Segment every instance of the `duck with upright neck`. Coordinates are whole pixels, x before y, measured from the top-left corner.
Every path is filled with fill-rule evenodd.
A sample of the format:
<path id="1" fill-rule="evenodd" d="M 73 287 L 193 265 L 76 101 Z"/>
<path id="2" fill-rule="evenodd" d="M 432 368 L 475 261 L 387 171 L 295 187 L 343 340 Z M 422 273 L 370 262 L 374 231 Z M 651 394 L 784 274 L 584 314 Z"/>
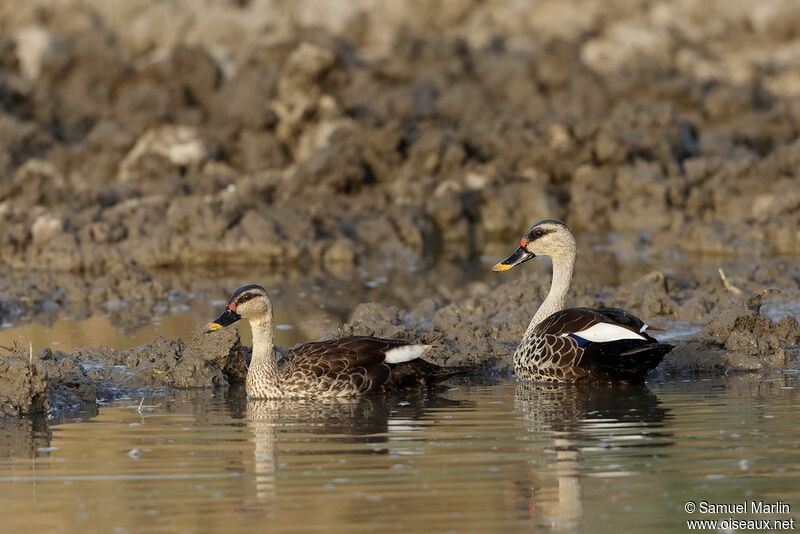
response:
<path id="1" fill-rule="evenodd" d="M 412 344 L 406 341 L 363 336 L 342 337 L 330 340 L 307 343 L 294 347 L 279 363 L 274 354 L 273 319 L 273 307 L 267 291 L 261 285 L 249 284 L 237 288 L 231 295 L 224 311 L 217 319 L 207 325 L 207 332 L 212 332 L 230 325 L 241 319 L 247 320 L 252 328 L 253 349 L 245 384 L 248 397 L 263 399 L 352 397 L 379 391 L 389 391 L 435 384 L 463 371 L 456 368 L 443 368 L 420 358 L 433 347 L 425 344 Z"/>
<path id="2" fill-rule="evenodd" d="M 648 325 L 630 313 L 617 308 L 565 308 L 567 296 L 574 271 L 577 247 L 573 234 L 563 222 L 557 219 L 549 218 L 535 223 L 524 235 L 517 250 L 509 257 L 494 266 L 494 271 L 506 271 L 537 256 L 548 256 L 552 259 L 553 275 L 549 292 L 531 321 L 513 358 L 515 372 L 519 378 L 533 381 L 564 382 L 588 380 L 632 382 L 642 382 L 649 371 L 657 366 L 665 355 L 673 349 L 672 345 L 659 342 L 647 333 Z"/>

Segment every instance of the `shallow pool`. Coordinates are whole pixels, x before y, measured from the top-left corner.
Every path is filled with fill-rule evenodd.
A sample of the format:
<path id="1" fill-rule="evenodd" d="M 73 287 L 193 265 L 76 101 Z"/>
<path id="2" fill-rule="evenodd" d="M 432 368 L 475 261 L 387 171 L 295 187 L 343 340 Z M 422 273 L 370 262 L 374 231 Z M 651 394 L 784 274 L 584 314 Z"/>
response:
<path id="1" fill-rule="evenodd" d="M 181 392 L 164 396 L 122 399 L 101 408 L 97 417 L 50 426 L 43 420 L 3 420 L 0 445 L 0 506 L 3 511 L 3 531 L 14 532 L 102 531 L 107 532 L 377 531 L 494 532 L 546 528 L 586 532 L 663 530 L 686 531 L 686 519 L 726 519 L 729 515 L 687 514 L 686 502 L 735 503 L 755 501 L 789 503 L 791 514 L 745 515 L 735 517 L 783 519 L 795 518 L 800 501 L 800 418 L 797 374 L 785 373 L 768 378 L 745 376 L 650 385 L 640 388 L 541 387 L 507 382 L 492 384 L 452 383 L 440 392 L 335 402 L 275 402 L 246 400 L 240 390 Z"/>

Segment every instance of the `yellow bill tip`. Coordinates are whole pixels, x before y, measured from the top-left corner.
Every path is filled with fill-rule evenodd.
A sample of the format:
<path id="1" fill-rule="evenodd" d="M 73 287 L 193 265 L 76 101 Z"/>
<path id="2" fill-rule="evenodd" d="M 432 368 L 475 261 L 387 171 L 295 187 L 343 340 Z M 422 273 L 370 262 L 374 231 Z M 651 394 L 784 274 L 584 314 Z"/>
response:
<path id="1" fill-rule="evenodd" d="M 210 322 L 206 327 L 206 332 L 211 332 L 219 330 L 223 328 L 223 326 L 218 323 L 214 322 Z"/>
<path id="2" fill-rule="evenodd" d="M 492 270 L 496 272 L 501 272 L 509 270 L 513 267 L 512 266 L 501 262 L 502 263 L 497 263 L 493 268 Z"/>

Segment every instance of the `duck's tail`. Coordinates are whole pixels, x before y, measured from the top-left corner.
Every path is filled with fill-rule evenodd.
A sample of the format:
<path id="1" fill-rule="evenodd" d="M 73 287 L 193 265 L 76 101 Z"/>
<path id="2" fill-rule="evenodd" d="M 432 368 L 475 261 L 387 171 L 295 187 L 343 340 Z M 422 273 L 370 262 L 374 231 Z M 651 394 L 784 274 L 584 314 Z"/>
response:
<path id="1" fill-rule="evenodd" d="M 454 376 L 466 374 L 475 371 L 474 367 L 465 366 L 457 367 L 445 367 L 434 364 L 422 359 L 415 359 L 409 361 L 390 366 L 392 373 L 391 377 L 384 387 L 388 390 L 397 390 L 415 387 L 431 387 L 448 379 Z"/>
<path id="2" fill-rule="evenodd" d="M 386 351 L 386 363 L 391 364 L 400 364 L 400 363 L 412 361 L 421 357 L 429 351 L 434 346 L 425 344 L 411 344 L 392 348 Z"/>
<path id="3" fill-rule="evenodd" d="M 658 366 L 665 355 L 673 349 L 674 345 L 663 343 L 648 343 L 646 344 L 636 344 L 635 346 L 623 347 L 619 351 L 607 352 L 600 357 L 592 358 L 591 362 L 587 362 L 586 368 L 592 367 L 592 374 L 608 377 L 612 381 L 640 382 L 644 380 L 648 372 Z"/>

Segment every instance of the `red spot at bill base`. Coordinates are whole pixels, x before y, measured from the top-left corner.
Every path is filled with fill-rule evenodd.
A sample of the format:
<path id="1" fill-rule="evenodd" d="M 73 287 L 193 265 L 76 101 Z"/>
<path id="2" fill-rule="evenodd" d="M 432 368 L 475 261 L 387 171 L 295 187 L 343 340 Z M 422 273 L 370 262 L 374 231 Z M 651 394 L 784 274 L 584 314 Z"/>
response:
<path id="1" fill-rule="evenodd" d="M 230 301 L 232 302 L 228 303 L 228 307 L 231 311 L 236 312 L 236 304 L 234 301 Z"/>
<path id="2" fill-rule="evenodd" d="M 522 238 L 520 241 L 520 246 L 524 248 L 527 246 L 527 242 L 525 238 Z"/>

